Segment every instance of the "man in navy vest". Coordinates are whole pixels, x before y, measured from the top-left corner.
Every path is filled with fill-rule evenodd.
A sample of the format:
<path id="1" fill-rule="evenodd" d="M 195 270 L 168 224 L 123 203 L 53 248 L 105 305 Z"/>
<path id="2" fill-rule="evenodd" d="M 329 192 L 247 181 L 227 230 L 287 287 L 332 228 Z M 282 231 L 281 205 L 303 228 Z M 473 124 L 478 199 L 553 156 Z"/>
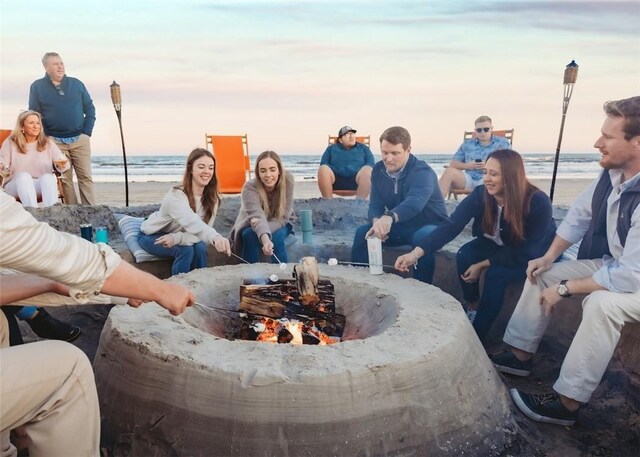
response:
<path id="1" fill-rule="evenodd" d="M 622 327 L 627 323 L 640 323 L 640 187 L 640 96 L 604 103 L 606 117 L 599 137 L 594 146 L 601 152 L 602 174 L 577 198 L 557 231 L 555 239 L 545 255 L 529 262 L 525 287 L 505 332 L 504 340 L 512 349 L 492 356 L 493 363 L 500 371 L 526 377 L 531 373 L 532 359 L 544 334 L 555 306 L 561 306 L 563 298 L 578 295 L 584 298 L 582 320 L 562 365 L 559 377 L 553 387 L 554 391 L 546 394 L 527 394 L 517 389 L 511 389 L 511 395 L 517 407 L 529 418 L 539 421 L 567 426 L 575 423 L 580 405 L 588 401 L 600 382 L 619 340 Z M 553 263 L 565 250 L 581 240 L 578 260 Z"/>

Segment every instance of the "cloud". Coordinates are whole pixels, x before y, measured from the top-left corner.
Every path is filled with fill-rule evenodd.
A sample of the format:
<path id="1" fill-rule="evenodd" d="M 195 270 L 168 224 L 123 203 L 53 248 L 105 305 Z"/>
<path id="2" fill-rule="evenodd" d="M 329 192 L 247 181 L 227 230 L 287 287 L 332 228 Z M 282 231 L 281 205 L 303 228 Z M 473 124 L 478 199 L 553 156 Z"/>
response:
<path id="1" fill-rule="evenodd" d="M 530 1 L 506 1 L 455 2 L 432 4 L 430 9 L 419 3 L 405 2 L 399 11 L 410 11 L 411 15 L 397 15 L 383 19 L 361 20 L 381 25 L 402 26 L 451 23 L 454 18 L 457 24 L 466 24 L 472 27 L 474 23 L 494 24 L 512 29 L 525 28 L 544 29 L 558 31 L 570 31 L 592 33 L 597 30 L 602 35 L 637 35 L 640 21 L 640 3 L 635 0 L 623 1 L 562 1 L 552 0 Z"/>

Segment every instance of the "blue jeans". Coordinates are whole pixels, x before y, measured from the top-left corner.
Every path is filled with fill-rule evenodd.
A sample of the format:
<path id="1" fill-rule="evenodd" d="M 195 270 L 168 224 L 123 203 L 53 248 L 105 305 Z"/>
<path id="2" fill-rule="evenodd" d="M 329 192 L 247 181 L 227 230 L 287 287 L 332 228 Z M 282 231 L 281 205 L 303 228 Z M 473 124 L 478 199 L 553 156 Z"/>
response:
<path id="1" fill-rule="evenodd" d="M 417 229 L 413 227 L 408 227 L 402 224 L 392 224 L 388 239 L 383 244 L 383 246 L 393 246 L 410 245 L 414 247 L 426 236 L 435 229 L 438 225 L 426 225 Z M 372 226 L 370 223 L 359 227 L 356 231 L 352 248 L 351 261 L 355 263 L 369 263 L 368 252 L 365 235 Z M 414 277 L 419 280 L 428 283 L 432 282 L 435 265 L 435 253 L 427 253 L 419 261 L 416 269 L 414 273 Z"/>
<path id="2" fill-rule="evenodd" d="M 208 258 L 207 245 L 202 240 L 192 245 L 175 245 L 171 248 L 167 248 L 154 242 L 165 233 L 158 233 L 151 235 L 141 234 L 139 238 L 139 245 L 146 251 L 156 256 L 166 258 L 174 258 L 172 269 L 172 275 L 176 275 L 182 273 L 186 273 L 195 269 L 207 267 L 208 263 Z"/>
<path id="3" fill-rule="evenodd" d="M 467 283 L 462 280 L 461 276 L 471 265 L 487 259 L 497 252 L 501 248 L 492 241 L 482 237 L 478 237 L 462 246 L 456 255 L 457 271 L 465 302 L 474 302 L 479 299 L 477 314 L 474 321 L 473 326 L 480 340 L 483 341 L 503 306 L 505 290 L 509 284 L 524 280 L 526 276 L 526 265 L 515 267 L 507 267 L 499 265 L 491 265 L 485 272 L 485 278 L 484 287 L 481 296 L 479 289 L 479 282 Z"/>
<path id="4" fill-rule="evenodd" d="M 253 229 L 250 226 L 245 228 L 241 231 L 242 243 L 242 256 L 248 263 L 258 263 L 262 249 L 262 245 Z M 271 239 L 274 245 L 274 253 L 281 262 L 286 263 L 288 259 L 285 242 L 287 236 L 292 233 L 292 225 L 289 223 L 271 234 Z M 273 255 L 271 259 L 271 263 L 279 263 Z"/>
<path id="5" fill-rule="evenodd" d="M 31 319 L 35 315 L 37 311 L 37 307 L 35 306 L 21 306 L 19 310 L 15 313 L 15 316 L 22 320 L 27 320 Z"/>

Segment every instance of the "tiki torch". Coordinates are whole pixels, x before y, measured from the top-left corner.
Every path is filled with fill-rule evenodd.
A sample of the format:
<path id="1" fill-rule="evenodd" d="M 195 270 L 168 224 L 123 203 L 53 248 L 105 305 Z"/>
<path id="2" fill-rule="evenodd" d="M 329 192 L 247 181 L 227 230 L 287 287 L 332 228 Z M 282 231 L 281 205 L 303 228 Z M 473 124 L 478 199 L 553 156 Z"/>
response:
<path id="1" fill-rule="evenodd" d="M 562 110 L 562 116 L 558 141 L 555 155 L 554 166 L 549 196 L 552 203 L 553 201 L 554 191 L 559 158 L 565 120 L 567 111 L 572 94 L 574 85 L 576 83 L 578 71 L 578 66 L 573 59 L 565 68 L 563 85 L 564 83 L 564 90 Z"/>
<path id="2" fill-rule="evenodd" d="M 122 126 L 121 113 L 121 108 L 122 104 L 120 87 L 114 80 L 110 87 L 111 97 L 114 108 L 118 119 L 121 139 L 124 164 L 125 187 L 126 205 L 128 208 L 129 204 L 128 177 L 127 163 L 125 146 Z"/>

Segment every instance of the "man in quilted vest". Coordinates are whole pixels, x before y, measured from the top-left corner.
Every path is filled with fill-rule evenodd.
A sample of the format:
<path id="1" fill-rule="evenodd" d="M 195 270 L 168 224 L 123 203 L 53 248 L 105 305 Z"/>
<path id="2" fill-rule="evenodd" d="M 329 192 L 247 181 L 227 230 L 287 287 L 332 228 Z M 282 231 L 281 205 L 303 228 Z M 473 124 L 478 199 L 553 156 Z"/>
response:
<path id="1" fill-rule="evenodd" d="M 528 279 L 504 335 L 504 342 L 511 346 L 510 350 L 492 356 L 493 363 L 500 371 L 520 376 L 529 376 L 532 366 L 531 360 L 546 330 L 555 307 L 570 305 L 564 298 L 576 295 L 582 298 L 583 313 L 581 322 L 562 365 L 560 374 L 551 392 L 544 394 L 528 394 L 516 389 L 510 389 L 515 404 L 529 419 L 566 426 L 575 423 L 580 405 L 587 402 L 599 384 L 619 340 L 622 327 L 627 323 L 640 323 L 640 186 L 640 96 L 604 103 L 605 118 L 600 136 L 593 146 L 601 153 L 600 165 L 603 169 L 600 175 L 575 201 L 557 231 L 554 241 L 544 256 L 530 261 L 527 271 Z M 578 260 L 553 263 L 565 250 L 581 240 Z"/>

